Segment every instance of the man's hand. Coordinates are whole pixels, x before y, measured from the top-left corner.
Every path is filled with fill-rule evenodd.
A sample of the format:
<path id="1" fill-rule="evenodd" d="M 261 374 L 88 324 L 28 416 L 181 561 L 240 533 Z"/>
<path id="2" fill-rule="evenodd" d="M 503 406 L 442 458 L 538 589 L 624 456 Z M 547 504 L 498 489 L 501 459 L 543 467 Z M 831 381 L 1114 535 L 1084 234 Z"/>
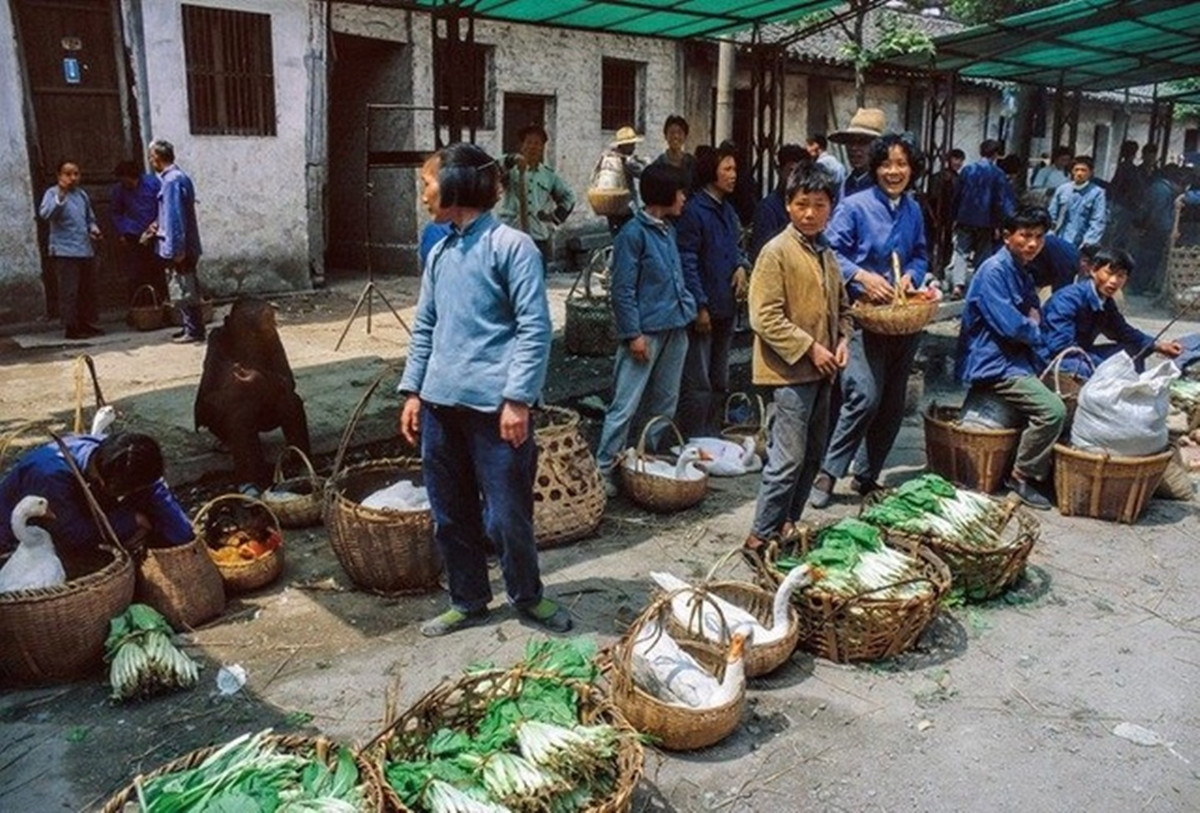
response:
<path id="1" fill-rule="evenodd" d="M 744 267 L 740 267 L 733 273 L 732 283 L 735 299 L 738 301 L 743 301 L 747 298 L 748 290 L 748 272 Z"/>
<path id="2" fill-rule="evenodd" d="M 1183 351 L 1182 345 L 1177 341 L 1160 341 L 1155 343 L 1154 350 L 1160 354 L 1170 358 L 1174 358 L 1180 355 Z"/>
<path id="3" fill-rule="evenodd" d="M 649 356 L 648 346 L 644 335 L 640 335 L 628 341 L 628 348 L 631 358 L 640 363 L 648 363 L 650 359 Z"/>
<path id="4" fill-rule="evenodd" d="M 419 446 L 420 418 L 420 412 L 421 406 L 419 396 L 410 394 L 405 401 L 399 416 L 399 430 L 402 437 L 411 445 Z"/>
<path id="5" fill-rule="evenodd" d="M 882 275 L 863 269 L 858 269 L 852 279 L 863 286 L 866 297 L 872 302 L 879 303 L 888 303 L 894 298 L 894 290 L 891 284 Z"/>
<path id="6" fill-rule="evenodd" d="M 697 317 L 693 323 L 693 329 L 697 334 L 706 335 L 711 333 L 712 327 L 711 318 L 708 310 L 705 306 L 698 309 Z"/>
<path id="7" fill-rule="evenodd" d="M 509 401 L 505 401 L 500 412 L 500 438 L 510 443 L 514 448 L 518 448 L 527 440 L 529 423 L 529 405 Z"/>
<path id="8" fill-rule="evenodd" d="M 1026 315 L 1035 325 L 1040 326 L 1041 322 L 1041 317 L 1040 310 L 1035 307 L 1031 307 Z"/>
<path id="9" fill-rule="evenodd" d="M 835 354 L 830 352 L 825 346 L 818 342 L 814 342 L 811 346 L 808 354 L 814 365 L 821 374 L 826 377 L 831 378 L 837 373 L 839 366 Z"/>
<path id="10" fill-rule="evenodd" d="M 912 278 L 912 272 L 903 274 L 901 278 L 901 288 L 902 292 L 907 293 L 913 292 L 915 289 Z"/>
<path id="11" fill-rule="evenodd" d="M 849 355 L 848 339 L 842 338 L 838 343 L 834 354 L 836 366 L 840 369 L 844 369 L 848 363 Z"/>

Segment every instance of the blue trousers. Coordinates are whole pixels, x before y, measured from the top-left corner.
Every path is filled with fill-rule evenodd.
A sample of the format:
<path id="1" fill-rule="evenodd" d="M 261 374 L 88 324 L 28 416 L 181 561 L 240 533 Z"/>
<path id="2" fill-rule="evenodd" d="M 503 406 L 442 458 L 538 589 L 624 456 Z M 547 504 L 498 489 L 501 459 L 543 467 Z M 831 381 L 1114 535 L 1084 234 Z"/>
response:
<path id="1" fill-rule="evenodd" d="M 625 342 L 621 342 L 616 351 L 614 366 L 614 394 L 606 416 L 597 451 L 597 462 L 601 472 L 607 474 L 628 442 L 630 428 L 639 413 L 649 417 L 657 415 L 673 416 L 678 402 L 682 370 L 688 347 L 687 328 L 642 334 L 646 340 L 649 356 L 649 362 L 640 362 L 633 359 Z M 668 428 L 660 423 L 662 429 Z"/>
<path id="2" fill-rule="evenodd" d="M 829 411 L 832 383 L 828 378 L 817 381 L 780 387 L 775 390 L 773 397 L 775 410 L 770 422 L 766 465 L 763 470 L 751 534 L 761 539 L 766 539 L 777 533 L 785 522 L 796 523 L 800 518 L 818 471 L 829 428 Z"/>
<path id="3" fill-rule="evenodd" d="M 729 389 L 729 357 L 734 331 L 734 317 L 711 319 L 711 332 L 703 335 L 690 329 L 688 348 L 683 369 L 677 418 L 680 429 L 685 438 L 701 436 L 719 436 L 721 414 Z"/>
<path id="4" fill-rule="evenodd" d="M 836 478 L 846 476 L 851 462 L 855 461 L 856 475 L 865 482 L 878 480 L 902 422 L 908 377 L 920 340 L 920 333 L 907 336 L 886 336 L 859 329 L 854 334 L 849 345 L 849 362 L 842 374 L 842 402 L 821 470 Z M 865 443 L 864 454 L 856 458 L 860 445 Z"/>
<path id="5" fill-rule="evenodd" d="M 520 609 L 534 606 L 541 600 L 543 592 L 533 527 L 533 491 L 537 452 L 532 433 L 518 449 L 499 437 L 499 412 L 482 412 L 463 407 L 440 406 L 421 402 L 421 451 L 424 477 L 434 521 L 434 541 L 445 565 L 452 607 L 468 614 L 484 610 L 492 599 L 484 537 L 492 541 L 498 553 L 509 602 Z"/>

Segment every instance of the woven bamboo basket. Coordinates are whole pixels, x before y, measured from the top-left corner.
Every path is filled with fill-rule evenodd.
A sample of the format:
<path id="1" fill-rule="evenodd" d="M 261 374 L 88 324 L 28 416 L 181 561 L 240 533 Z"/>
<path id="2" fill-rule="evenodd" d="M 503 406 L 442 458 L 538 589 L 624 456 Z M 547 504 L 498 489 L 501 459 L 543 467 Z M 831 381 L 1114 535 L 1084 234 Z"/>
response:
<path id="1" fill-rule="evenodd" d="M 627 188 L 611 189 L 589 188 L 587 192 L 588 202 L 594 213 L 599 216 L 620 216 L 630 213 L 631 192 Z"/>
<path id="2" fill-rule="evenodd" d="M 309 527 L 320 523 L 323 505 L 324 479 L 317 475 L 309 458 L 302 450 L 294 446 L 286 446 L 277 458 L 272 484 L 261 494 L 261 500 L 269 506 L 283 528 L 300 528 Z M 299 458 L 305 469 L 306 475 L 289 478 L 284 477 L 283 462 L 290 453 Z"/>
<path id="3" fill-rule="evenodd" d="M 1057 443 L 1054 448 L 1054 479 L 1058 510 L 1065 516 L 1082 516 L 1131 524 L 1136 522 L 1160 482 L 1173 455 L 1172 449 L 1147 457 L 1128 457 L 1092 453 Z"/>
<path id="4" fill-rule="evenodd" d="M 958 421 L 961 407 L 942 407 L 933 402 L 927 410 L 924 419 L 924 433 L 928 468 L 958 485 L 991 494 L 1001 487 L 1014 459 L 1021 434 L 1020 429 L 993 429 L 963 426 Z"/>
<path id="5" fill-rule="evenodd" d="M 220 749 L 220 744 L 193 751 L 163 765 L 147 774 L 137 776 L 128 784 L 107 800 L 101 809 L 101 813 L 124 813 L 128 804 L 137 805 L 138 787 L 151 780 L 167 774 L 182 772 L 198 766 Z M 314 738 L 297 736 L 271 736 L 270 740 L 274 741 L 279 750 L 307 757 L 314 757 L 319 761 L 331 766 L 337 758 L 338 745 L 323 737 Z M 384 810 L 382 782 L 374 764 L 361 753 L 355 753 L 355 762 L 359 772 L 360 784 L 365 784 L 365 806 L 361 808 L 365 812 L 376 813 Z"/>
<path id="6" fill-rule="evenodd" d="M 766 458 L 768 415 L 762 397 L 756 394 L 753 401 L 748 393 L 736 392 L 727 397 L 724 412 L 724 421 L 725 427 L 721 432 L 721 437 L 740 444 L 747 437 L 752 437 L 755 441 L 755 453 L 765 462 Z M 735 424 L 730 423 L 730 414 L 732 405 L 740 400 L 752 409 L 757 406 L 755 421 Z"/>
<path id="7" fill-rule="evenodd" d="M 852 306 L 851 313 L 863 329 L 876 334 L 897 336 L 917 334 L 930 322 L 937 311 L 939 302 L 933 301 L 916 301 L 910 300 L 880 305 L 865 303 L 860 300 Z"/>
<path id="8" fill-rule="evenodd" d="M 436 731 L 443 728 L 465 731 L 473 730 L 494 700 L 516 695 L 525 679 L 540 677 L 539 673 L 519 669 L 494 670 L 471 674 L 460 679 L 443 681 L 392 722 L 372 742 L 380 745 L 371 749 L 377 761 L 379 775 L 386 777 L 386 762 L 413 758 Z M 584 809 L 584 813 L 625 813 L 630 809 L 634 789 L 642 776 L 644 755 L 637 733 L 600 689 L 592 684 L 568 680 L 569 685 L 579 693 L 579 721 L 585 725 L 608 724 L 621 733 L 615 757 L 613 790 L 607 798 L 595 800 Z M 405 813 L 410 810 L 384 779 L 383 793 L 390 810 Z"/>
<path id="9" fill-rule="evenodd" d="M 538 449 L 537 466 L 534 483 L 533 524 L 538 547 L 543 548 L 565 544 L 592 534 L 600 524 L 606 503 L 603 482 L 595 460 L 580 430 L 578 413 L 562 407 L 546 406 L 534 411 L 534 438 Z"/>
<path id="10" fill-rule="evenodd" d="M 175 629 L 192 628 L 224 612 L 226 597 L 222 575 L 208 554 L 206 545 L 201 539 L 196 538 L 187 543 L 171 547 L 145 548 L 134 557 L 137 562 L 137 585 L 135 593 L 137 600 L 158 610 Z"/>
<path id="11" fill-rule="evenodd" d="M 1170 296 L 1172 305 L 1177 313 L 1181 314 L 1195 306 L 1200 295 L 1200 245 L 1179 245 L 1177 238 L 1173 237 L 1167 256 L 1166 279 L 1165 287 Z M 1172 235 L 1178 235 L 1181 209 L 1176 207 Z"/>
<path id="12" fill-rule="evenodd" d="M 609 356 L 615 352 L 617 345 L 615 320 L 610 299 L 606 293 L 592 293 L 593 262 L 589 262 L 578 274 L 568 294 L 565 304 L 564 342 L 569 354 L 588 356 Z M 580 291 L 579 284 L 582 279 L 583 285 Z"/>
<path id="13" fill-rule="evenodd" d="M 210 556 L 221 545 L 222 535 L 229 532 L 231 525 L 246 521 L 253 515 L 256 522 L 269 526 L 280 537 L 281 545 L 254 559 L 233 563 L 212 559 L 220 574 L 227 592 L 232 593 L 249 592 L 273 583 L 283 571 L 284 563 L 283 535 L 280 523 L 276 515 L 266 503 L 242 494 L 225 494 L 208 501 L 197 511 L 192 523 L 197 538 L 203 541 Z M 243 515 L 240 519 L 231 516 L 240 506 Z"/>
<path id="14" fill-rule="evenodd" d="M 644 462 L 661 459 L 645 453 L 645 446 L 649 430 L 657 422 L 664 421 L 669 424 L 675 435 L 681 448 L 685 445 L 679 430 L 669 418 L 660 415 L 652 417 L 643 428 L 635 454 L 630 458 L 627 450 L 619 465 L 625 493 L 637 504 L 652 511 L 667 513 L 686 509 L 700 502 L 707 493 L 709 476 L 705 473 L 698 479 L 678 480 L 653 474 L 644 470 Z"/>
<path id="15" fill-rule="evenodd" d="M 134 592 L 134 568 L 129 556 L 121 548 L 105 545 L 95 552 L 100 561 L 85 566 L 68 557 L 64 557 L 69 579 L 65 584 L 53 587 L 0 594 L 0 674 L 0 684 L 36 684 L 74 680 L 89 674 L 101 665 L 110 618 L 122 613 L 131 603 Z"/>
<path id="16" fill-rule="evenodd" d="M 951 586 L 951 575 L 945 563 L 929 549 L 881 529 L 885 543 L 919 560 L 921 576 L 913 582 L 926 583 L 932 588 L 918 596 L 903 598 L 882 598 L 874 591 L 851 597 L 830 593 L 816 585 L 793 595 L 800 617 L 800 647 L 820 657 L 839 663 L 879 660 L 896 656 L 911 648 L 936 614 L 939 601 Z M 776 589 L 784 577 L 773 565 L 783 553 L 807 553 L 815 539 L 817 532 L 802 533 L 794 542 L 795 550 L 782 551 L 776 542 L 769 543 L 756 569 L 758 580 L 764 588 Z"/>
<path id="17" fill-rule="evenodd" d="M 1094 370 L 1094 364 L 1090 355 L 1080 347 L 1068 347 L 1055 356 L 1041 376 L 1041 381 L 1062 399 L 1067 410 L 1067 424 L 1073 419 L 1078 403 L 1079 392 Z M 1071 357 L 1079 357 L 1089 370 L 1086 376 L 1070 372 L 1063 372 L 1061 368 L 1063 361 Z"/>
<path id="18" fill-rule="evenodd" d="M 931 534 L 913 534 L 891 528 L 886 529 L 892 540 L 907 540 L 912 544 L 926 546 L 945 563 L 951 575 L 953 588 L 970 601 L 982 601 L 990 599 L 1002 593 L 1023 575 L 1031 549 L 1040 537 L 1040 524 L 1031 512 L 1011 500 L 995 501 L 1001 509 L 993 529 L 1001 536 L 1002 544 L 994 548 L 982 548 L 966 545 Z M 879 490 L 863 499 L 862 510 L 881 501 L 894 492 L 890 490 Z M 1005 538 L 1004 530 L 1012 528 L 1012 533 Z"/>
<path id="19" fill-rule="evenodd" d="M 333 472 L 326 482 L 323 515 L 335 555 L 353 582 L 362 589 L 387 594 L 419 593 L 437 589 L 442 565 L 434 544 L 432 510 L 384 511 L 363 506 L 360 502 L 377 490 L 390 486 L 404 478 L 421 483 L 421 465 L 419 459 L 406 457 L 381 459 L 343 467 L 350 440 L 371 395 L 390 371 L 386 369 L 363 394 L 342 437 L 333 466 Z"/>
<path id="20" fill-rule="evenodd" d="M 129 324 L 137 330 L 142 331 L 156 330 L 164 326 L 164 311 L 153 286 L 147 284 L 139 287 L 133 294 L 128 314 Z"/>
<path id="21" fill-rule="evenodd" d="M 613 702 L 634 728 L 652 737 L 655 745 L 665 750 L 686 751 L 707 747 L 721 741 L 731 734 L 740 724 L 745 704 L 745 686 L 741 687 L 735 697 L 723 705 L 709 709 L 695 709 L 664 702 L 636 685 L 632 671 L 633 644 L 643 627 L 652 621 L 658 623 L 660 631 L 668 628 L 672 594 L 667 594 L 653 601 L 631 625 L 614 648 L 610 672 Z M 726 648 L 694 638 L 680 637 L 675 641 L 704 668 L 719 679 L 723 679 L 726 661 Z"/>

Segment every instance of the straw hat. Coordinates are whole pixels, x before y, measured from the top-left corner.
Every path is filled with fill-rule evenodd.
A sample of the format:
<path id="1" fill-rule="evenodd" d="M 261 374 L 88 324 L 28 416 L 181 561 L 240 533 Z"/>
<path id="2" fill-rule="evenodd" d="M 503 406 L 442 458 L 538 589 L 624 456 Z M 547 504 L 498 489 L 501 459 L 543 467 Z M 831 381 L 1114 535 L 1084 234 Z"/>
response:
<path id="1" fill-rule="evenodd" d="M 871 108 L 860 108 L 855 113 L 850 122 L 848 127 L 834 132 L 828 137 L 831 142 L 843 144 L 855 141 L 873 139 L 882 135 L 885 125 L 885 115 L 881 109 Z"/>
<path id="2" fill-rule="evenodd" d="M 613 147 L 630 144 L 640 143 L 645 139 L 638 135 L 633 127 L 629 126 L 623 126 L 616 131 L 615 138 L 611 145 Z"/>

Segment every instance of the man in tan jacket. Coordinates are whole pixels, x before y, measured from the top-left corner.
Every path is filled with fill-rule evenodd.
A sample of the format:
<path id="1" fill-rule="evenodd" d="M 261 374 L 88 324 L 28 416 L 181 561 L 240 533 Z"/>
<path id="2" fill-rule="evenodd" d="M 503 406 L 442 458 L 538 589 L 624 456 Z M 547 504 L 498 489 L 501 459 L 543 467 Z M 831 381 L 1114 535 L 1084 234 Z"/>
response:
<path id="1" fill-rule="evenodd" d="M 770 538 L 789 534 L 799 519 L 820 466 L 829 428 L 830 395 L 838 371 L 846 366 L 852 322 L 849 302 L 839 267 L 822 233 L 829 219 L 836 192 L 834 179 L 819 167 L 799 167 L 787 181 L 786 196 L 790 225 L 762 248 L 751 276 L 749 291 L 749 316 L 755 335 L 752 372 L 754 384 L 774 388 L 775 415 L 771 423 L 768 454 L 750 536 L 745 547 L 754 551 Z"/>

